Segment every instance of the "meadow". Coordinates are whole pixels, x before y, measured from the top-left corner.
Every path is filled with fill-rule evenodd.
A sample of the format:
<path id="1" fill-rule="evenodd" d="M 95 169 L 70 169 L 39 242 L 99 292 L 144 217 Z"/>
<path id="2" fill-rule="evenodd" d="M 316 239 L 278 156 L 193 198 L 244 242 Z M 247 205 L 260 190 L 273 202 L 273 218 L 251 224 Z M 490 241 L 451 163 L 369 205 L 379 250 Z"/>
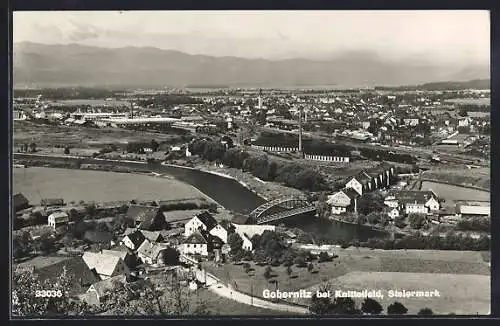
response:
<path id="1" fill-rule="evenodd" d="M 134 174 L 96 171 L 49 168 L 32 167 L 28 168 L 14 168 L 13 173 L 13 193 L 23 193 L 32 204 L 38 204 L 41 198 L 62 198 L 67 202 L 84 200 L 83 201 L 107 202 L 127 200 L 171 200 L 203 197 L 203 194 L 193 187 L 173 179 Z"/>
<path id="2" fill-rule="evenodd" d="M 407 307 L 410 313 L 416 314 L 421 308 L 428 307 L 437 313 L 445 314 L 454 313 L 472 314 L 489 312 L 490 271 L 480 252 L 460 251 L 413 250 L 374 250 L 349 248 L 336 250 L 337 258 L 330 262 L 313 262 L 314 269 L 311 273 L 305 268 L 300 268 L 294 265 L 289 277 L 284 266 L 272 267 L 272 276 L 269 280 L 264 277 L 265 267 L 250 263 L 252 269 L 247 275 L 242 265 L 228 264 L 218 267 L 211 263 L 205 263 L 203 267 L 223 281 L 239 291 L 261 297 L 264 289 L 273 290 L 277 287 L 280 291 L 296 291 L 302 289 L 315 291 L 321 286 L 329 285 L 332 290 L 356 290 L 373 289 L 380 290 L 384 293 L 391 289 L 422 290 L 431 290 L 436 289 L 442 293 L 441 298 L 405 298 L 397 299 Z M 297 304 L 307 305 L 311 302 L 307 299 L 287 299 L 287 301 Z M 385 307 L 397 300 L 394 298 L 388 298 L 386 293 L 385 298 L 379 301 Z M 463 305 L 459 303 L 466 300 L 473 301 Z M 361 305 L 362 299 L 356 299 L 357 304 Z"/>

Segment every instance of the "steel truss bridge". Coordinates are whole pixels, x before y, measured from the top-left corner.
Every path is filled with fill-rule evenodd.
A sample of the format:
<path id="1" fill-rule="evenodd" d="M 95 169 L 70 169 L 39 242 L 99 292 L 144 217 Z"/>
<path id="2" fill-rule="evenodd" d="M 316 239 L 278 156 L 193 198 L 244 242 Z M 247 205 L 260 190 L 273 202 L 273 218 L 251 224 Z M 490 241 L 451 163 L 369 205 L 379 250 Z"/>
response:
<path id="1" fill-rule="evenodd" d="M 316 206 L 305 200 L 296 198 L 280 198 L 265 203 L 253 210 L 250 214 L 250 219 L 258 224 L 262 224 L 290 217 L 301 214 L 312 212 L 316 210 Z M 282 211 L 273 213 L 275 209 L 279 209 Z"/>

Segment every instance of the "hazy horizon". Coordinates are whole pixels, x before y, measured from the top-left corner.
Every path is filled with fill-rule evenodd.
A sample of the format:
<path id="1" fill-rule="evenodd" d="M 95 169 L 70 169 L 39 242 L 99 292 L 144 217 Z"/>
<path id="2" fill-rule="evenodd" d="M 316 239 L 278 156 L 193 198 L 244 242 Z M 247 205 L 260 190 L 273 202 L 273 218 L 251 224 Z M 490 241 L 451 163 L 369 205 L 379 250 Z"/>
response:
<path id="1" fill-rule="evenodd" d="M 150 47 L 218 57 L 231 56 L 246 58 L 258 58 L 274 60 L 296 58 L 324 60 L 348 53 L 371 53 L 388 60 L 464 64 L 490 64 L 490 24 L 488 11 L 433 11 L 161 11 L 95 12 L 13 12 L 13 43 L 28 42 L 47 44 L 74 44 L 112 48 L 131 47 Z"/>

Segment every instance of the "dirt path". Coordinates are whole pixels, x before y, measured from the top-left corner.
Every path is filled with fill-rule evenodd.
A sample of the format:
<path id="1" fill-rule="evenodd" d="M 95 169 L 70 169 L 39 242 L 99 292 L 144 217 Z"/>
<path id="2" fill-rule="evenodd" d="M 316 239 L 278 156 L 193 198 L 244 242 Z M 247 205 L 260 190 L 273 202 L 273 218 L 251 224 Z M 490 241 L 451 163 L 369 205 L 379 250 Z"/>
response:
<path id="1" fill-rule="evenodd" d="M 210 285 L 208 289 L 212 292 L 220 296 L 239 302 L 243 304 L 249 305 L 261 308 L 297 314 L 310 314 L 310 312 L 307 308 L 279 303 L 275 303 L 254 297 L 248 295 L 234 290 L 229 288 L 221 283 Z"/>

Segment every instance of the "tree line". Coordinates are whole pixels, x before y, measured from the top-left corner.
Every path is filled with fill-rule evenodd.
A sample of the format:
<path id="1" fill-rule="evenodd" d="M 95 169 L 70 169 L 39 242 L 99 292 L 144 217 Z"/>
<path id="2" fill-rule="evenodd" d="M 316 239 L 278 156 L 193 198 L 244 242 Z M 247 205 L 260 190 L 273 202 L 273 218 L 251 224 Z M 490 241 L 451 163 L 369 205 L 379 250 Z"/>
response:
<path id="1" fill-rule="evenodd" d="M 310 168 L 304 167 L 294 163 L 283 163 L 269 160 L 266 155 L 258 156 L 251 156 L 248 152 L 235 148 L 227 149 L 224 145 L 217 141 L 201 140 L 198 139 L 190 143 L 188 148 L 191 153 L 211 162 L 220 162 L 232 168 L 236 168 L 250 173 L 254 176 L 264 181 L 274 181 L 282 183 L 287 186 L 302 190 L 317 191 L 327 189 L 326 181 L 320 173 Z"/>

